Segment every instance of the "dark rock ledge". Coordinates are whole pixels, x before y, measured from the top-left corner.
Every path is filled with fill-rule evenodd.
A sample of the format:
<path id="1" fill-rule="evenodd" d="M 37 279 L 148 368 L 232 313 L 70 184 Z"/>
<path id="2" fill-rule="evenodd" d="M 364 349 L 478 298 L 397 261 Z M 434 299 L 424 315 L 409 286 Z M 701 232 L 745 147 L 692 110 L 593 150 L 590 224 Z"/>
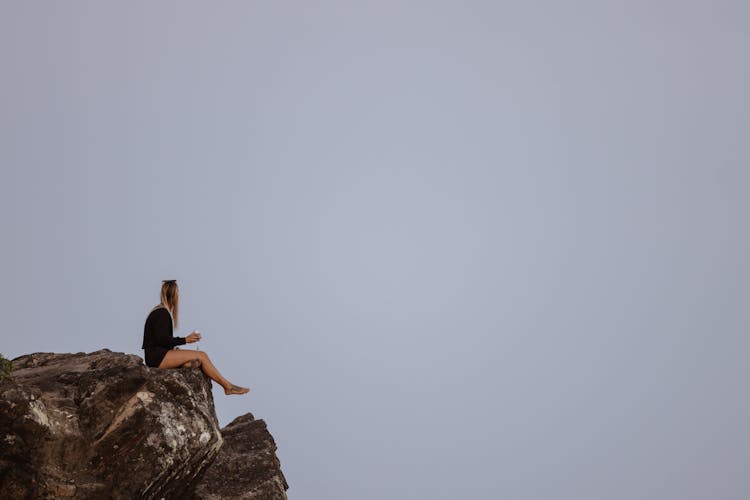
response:
<path id="1" fill-rule="evenodd" d="M 163 499 L 180 498 L 211 499 L 286 499 L 287 484 L 275 453 L 276 445 L 263 420 L 255 420 L 252 414 L 240 416 L 222 430 L 218 427 L 210 381 L 199 369 L 160 370 L 146 367 L 139 356 L 102 350 L 96 352 L 71 354 L 35 353 L 13 359 L 12 379 L 0 379 L 0 490 L 4 499 L 47 498 L 130 498 Z"/>

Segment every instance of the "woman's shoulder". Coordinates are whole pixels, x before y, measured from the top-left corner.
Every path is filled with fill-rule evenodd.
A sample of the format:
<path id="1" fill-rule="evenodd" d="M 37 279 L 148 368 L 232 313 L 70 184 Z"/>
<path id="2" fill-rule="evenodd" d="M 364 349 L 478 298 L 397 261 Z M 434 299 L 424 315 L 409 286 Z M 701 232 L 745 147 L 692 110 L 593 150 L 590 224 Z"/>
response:
<path id="1" fill-rule="evenodd" d="M 166 314 L 171 316 L 171 315 L 165 306 L 161 304 L 160 304 L 152 308 L 152 309 L 149 313 L 148 317 L 159 315 L 166 313 Z"/>

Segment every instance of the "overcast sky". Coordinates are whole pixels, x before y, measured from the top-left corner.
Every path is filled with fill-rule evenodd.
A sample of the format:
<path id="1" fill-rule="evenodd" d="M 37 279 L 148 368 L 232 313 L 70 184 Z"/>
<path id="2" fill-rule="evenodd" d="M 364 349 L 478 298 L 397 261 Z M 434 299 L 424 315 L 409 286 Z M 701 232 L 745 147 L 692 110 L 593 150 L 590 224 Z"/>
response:
<path id="1" fill-rule="evenodd" d="M 515 2 L 463 1 L 27 2 L 0 2 L 0 296 L 3 330 L 0 352 L 10 358 L 37 351 L 90 352 L 103 348 L 140 355 L 144 319 L 159 299 L 161 279 L 177 279 L 182 300 L 178 336 L 201 329 L 204 349 L 231 382 L 251 387 L 249 395 L 228 397 L 215 385 L 216 408 L 222 426 L 248 410 L 269 424 L 293 500 L 469 499 L 556 500 L 744 500 L 750 497 L 749 295 L 750 125 L 750 6 L 740 1 Z"/>

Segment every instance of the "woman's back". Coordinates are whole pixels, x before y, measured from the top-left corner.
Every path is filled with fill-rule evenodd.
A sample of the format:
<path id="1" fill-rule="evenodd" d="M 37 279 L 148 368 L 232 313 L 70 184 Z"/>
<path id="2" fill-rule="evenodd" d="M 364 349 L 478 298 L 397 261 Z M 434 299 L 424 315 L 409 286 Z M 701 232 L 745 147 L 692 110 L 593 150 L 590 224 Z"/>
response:
<path id="1" fill-rule="evenodd" d="M 143 336 L 142 349 L 157 346 L 169 347 L 169 343 L 168 338 L 173 336 L 173 326 L 172 317 L 168 309 L 161 304 L 159 304 L 152 309 L 146 319 L 144 325 L 144 332 Z"/>

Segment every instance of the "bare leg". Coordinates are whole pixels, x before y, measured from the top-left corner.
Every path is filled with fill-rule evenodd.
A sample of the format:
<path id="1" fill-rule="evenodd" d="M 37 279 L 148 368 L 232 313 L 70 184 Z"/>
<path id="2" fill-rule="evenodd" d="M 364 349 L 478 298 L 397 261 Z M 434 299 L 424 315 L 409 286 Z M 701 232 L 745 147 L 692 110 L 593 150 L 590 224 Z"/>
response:
<path id="1" fill-rule="evenodd" d="M 249 389 L 234 385 L 221 375 L 204 351 L 178 350 L 173 349 L 167 352 L 158 368 L 176 368 L 194 360 L 200 361 L 200 367 L 205 374 L 224 388 L 226 394 L 243 394 L 249 391 Z"/>
<path id="2" fill-rule="evenodd" d="M 201 360 L 199 359 L 195 359 L 187 361 L 180 366 L 182 368 L 187 368 L 191 369 L 200 367 L 201 365 Z"/>

